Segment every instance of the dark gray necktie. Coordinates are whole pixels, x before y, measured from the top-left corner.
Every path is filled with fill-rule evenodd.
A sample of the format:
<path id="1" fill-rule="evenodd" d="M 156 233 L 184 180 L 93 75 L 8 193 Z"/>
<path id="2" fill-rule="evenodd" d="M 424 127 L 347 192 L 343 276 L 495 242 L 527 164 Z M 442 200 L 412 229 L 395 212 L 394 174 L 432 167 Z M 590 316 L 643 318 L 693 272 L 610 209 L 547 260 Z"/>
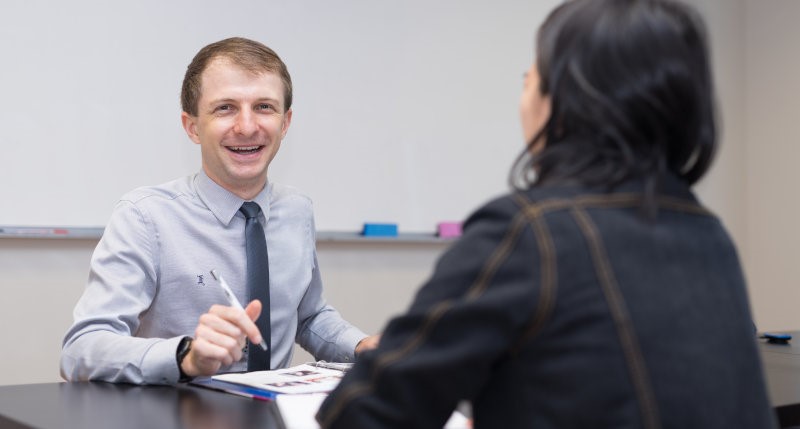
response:
<path id="1" fill-rule="evenodd" d="M 254 371 L 270 369 L 271 336 L 268 255 L 264 231 L 262 226 L 258 220 L 258 216 L 261 211 L 260 206 L 254 202 L 244 202 L 240 210 L 246 217 L 245 235 L 246 239 L 247 274 L 247 287 L 249 295 L 248 302 L 254 299 L 259 299 L 263 305 L 261 314 L 255 323 L 268 347 L 267 351 L 262 350 L 258 344 L 253 344 L 248 339 L 248 371 Z"/>

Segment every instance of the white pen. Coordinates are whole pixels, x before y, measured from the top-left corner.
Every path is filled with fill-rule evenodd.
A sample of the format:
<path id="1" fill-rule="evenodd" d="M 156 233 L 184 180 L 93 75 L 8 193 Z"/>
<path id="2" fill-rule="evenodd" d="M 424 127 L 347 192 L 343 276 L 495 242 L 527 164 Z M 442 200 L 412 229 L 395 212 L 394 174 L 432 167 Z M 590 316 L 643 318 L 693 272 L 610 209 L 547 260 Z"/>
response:
<path id="1" fill-rule="evenodd" d="M 219 273 L 217 273 L 213 268 L 210 272 L 213 278 L 217 280 L 223 290 L 229 301 L 230 305 L 236 308 L 244 310 L 244 308 L 235 296 L 229 286 Z M 262 336 L 262 340 L 259 344 L 261 348 L 266 352 L 268 348 Z"/>

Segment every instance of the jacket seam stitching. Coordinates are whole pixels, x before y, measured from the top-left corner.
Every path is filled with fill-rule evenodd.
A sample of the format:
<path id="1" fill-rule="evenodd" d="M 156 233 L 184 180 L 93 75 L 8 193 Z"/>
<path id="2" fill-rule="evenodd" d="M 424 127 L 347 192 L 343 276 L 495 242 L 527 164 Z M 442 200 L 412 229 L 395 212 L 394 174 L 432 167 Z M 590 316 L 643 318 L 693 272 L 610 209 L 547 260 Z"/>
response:
<path id="1" fill-rule="evenodd" d="M 554 309 L 558 283 L 557 278 L 557 260 L 550 232 L 542 216 L 543 212 L 522 194 L 518 194 L 514 196 L 523 208 L 523 212 L 536 231 L 535 235 L 540 255 L 540 263 L 541 273 L 540 277 L 541 287 L 535 310 L 522 334 L 512 348 L 512 354 L 516 354 L 525 342 L 540 332 L 551 315 Z"/>
<path id="2" fill-rule="evenodd" d="M 644 427 L 655 429 L 660 428 L 658 407 L 656 403 L 642 353 L 635 334 L 625 300 L 620 291 L 608 258 L 607 252 L 595 226 L 582 206 L 577 206 L 572 208 L 572 214 L 582 231 L 589 246 L 598 279 L 610 310 L 625 357 L 638 399 Z"/>
<path id="3" fill-rule="evenodd" d="M 570 198 L 563 198 L 547 199 L 535 204 L 527 204 L 524 210 L 532 212 L 527 215 L 534 216 L 552 211 L 568 209 L 577 205 L 586 208 L 594 207 L 605 208 L 612 207 L 616 208 L 625 207 L 635 207 L 641 204 L 643 199 L 643 195 L 638 193 L 622 193 L 618 194 L 588 195 L 581 195 Z M 702 206 L 694 202 L 679 198 L 667 196 L 658 196 L 656 200 L 658 208 L 673 211 L 714 217 L 714 215 Z"/>

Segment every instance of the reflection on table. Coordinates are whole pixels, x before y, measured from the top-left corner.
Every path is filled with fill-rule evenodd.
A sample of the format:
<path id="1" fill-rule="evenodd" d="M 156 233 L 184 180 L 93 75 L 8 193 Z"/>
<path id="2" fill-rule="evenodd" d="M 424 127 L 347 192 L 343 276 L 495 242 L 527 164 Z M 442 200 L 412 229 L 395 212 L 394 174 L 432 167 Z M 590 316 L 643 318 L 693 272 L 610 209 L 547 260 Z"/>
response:
<path id="1" fill-rule="evenodd" d="M 0 428 L 51 428 L 82 429 L 105 428 L 125 429 L 129 428 L 200 429 L 206 428 L 227 429 L 246 429 L 251 428 L 268 429 L 281 427 L 274 403 L 254 400 L 189 386 L 140 386 L 94 382 L 81 383 L 55 383 L 7 386 L 0 387 Z"/>

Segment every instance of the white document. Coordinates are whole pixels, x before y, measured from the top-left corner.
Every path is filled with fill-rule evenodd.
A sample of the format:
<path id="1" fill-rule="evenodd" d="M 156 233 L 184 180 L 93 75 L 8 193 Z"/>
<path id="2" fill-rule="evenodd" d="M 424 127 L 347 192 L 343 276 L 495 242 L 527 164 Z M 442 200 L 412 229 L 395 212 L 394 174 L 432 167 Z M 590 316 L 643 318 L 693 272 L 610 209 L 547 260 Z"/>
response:
<path id="1" fill-rule="evenodd" d="M 213 379 L 250 386 L 261 389 L 284 394 L 323 393 L 330 392 L 340 381 L 344 373 L 339 370 L 324 368 L 308 364 L 304 364 L 284 369 L 265 371 L 256 371 L 244 373 L 234 373 L 215 375 Z"/>
<path id="2" fill-rule="evenodd" d="M 281 417 L 287 429 L 319 429 L 320 427 L 316 421 L 315 416 L 319 408 L 328 394 L 323 393 L 316 393 L 312 394 L 282 395 L 276 396 L 276 403 L 280 412 Z M 471 426 L 468 419 L 456 410 L 445 424 L 444 429 L 470 429 Z"/>
<path id="3" fill-rule="evenodd" d="M 319 426 L 315 419 L 316 413 L 329 392 L 333 390 L 340 381 L 345 372 L 342 372 L 350 367 L 343 364 L 342 370 L 329 368 L 335 364 L 323 363 L 311 363 L 277 370 L 222 374 L 213 376 L 212 379 L 249 386 L 269 391 L 280 393 L 275 400 L 285 425 L 287 429 L 318 429 Z M 471 429 L 468 419 L 457 410 L 451 416 L 443 429 Z"/>

